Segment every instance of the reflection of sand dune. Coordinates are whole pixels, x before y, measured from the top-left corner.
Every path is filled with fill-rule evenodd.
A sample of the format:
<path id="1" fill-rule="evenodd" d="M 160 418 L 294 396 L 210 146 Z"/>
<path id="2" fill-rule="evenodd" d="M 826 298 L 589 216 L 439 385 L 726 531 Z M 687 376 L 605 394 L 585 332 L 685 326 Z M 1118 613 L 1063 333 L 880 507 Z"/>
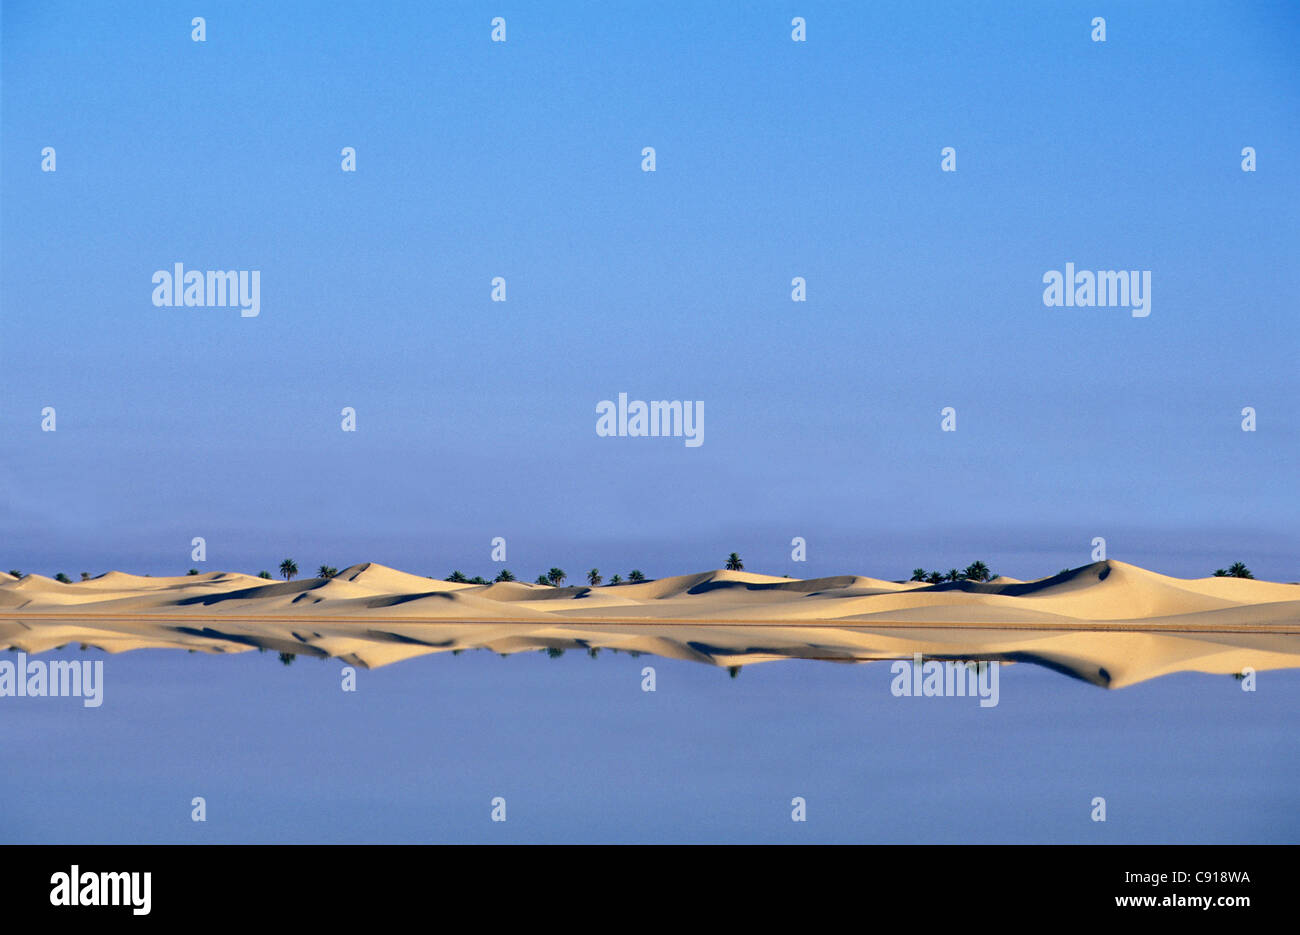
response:
<path id="1" fill-rule="evenodd" d="M 425 653 L 474 647 L 507 652 L 553 648 L 610 648 L 729 665 L 788 658 L 860 661 L 912 655 L 1036 662 L 1112 688 L 1182 669 L 1220 673 L 1300 666 L 1300 586 L 1231 578 L 1182 580 L 1110 560 L 1028 583 L 1003 578 L 989 583 L 905 584 L 849 575 L 803 580 L 721 570 L 614 587 L 549 587 L 519 583 L 472 585 L 438 581 L 371 564 L 352 566 L 334 578 L 278 582 L 231 573 L 159 578 L 114 573 L 67 585 L 48 578 L 0 576 L 0 645 L 34 652 L 82 642 L 112 652 L 149 646 L 224 652 L 258 648 L 339 658 L 373 667 Z"/>

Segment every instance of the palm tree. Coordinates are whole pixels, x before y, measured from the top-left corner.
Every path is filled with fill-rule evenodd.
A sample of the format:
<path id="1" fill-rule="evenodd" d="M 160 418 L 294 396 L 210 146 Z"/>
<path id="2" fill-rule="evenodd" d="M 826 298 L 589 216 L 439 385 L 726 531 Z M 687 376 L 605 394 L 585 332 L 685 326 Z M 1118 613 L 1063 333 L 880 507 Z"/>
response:
<path id="1" fill-rule="evenodd" d="M 587 580 L 592 587 L 599 586 L 602 580 L 602 577 L 597 568 L 592 568 L 587 574 Z"/>
<path id="2" fill-rule="evenodd" d="M 187 572 L 187 576 L 195 576 L 199 574 L 198 569 L 192 568 Z M 82 580 L 87 580 L 89 577 L 88 573 L 82 572 Z"/>
<path id="3" fill-rule="evenodd" d="M 609 585 L 617 585 L 623 582 L 622 576 L 616 573 L 610 577 Z"/>
<path id="4" fill-rule="evenodd" d="M 1247 578 L 1254 579 L 1253 575 L 1244 563 L 1238 561 L 1229 566 L 1228 571 L 1228 575 L 1240 578 Z"/>
<path id="5" fill-rule="evenodd" d="M 561 569 L 557 567 L 552 567 L 546 574 L 547 580 L 554 586 L 558 587 L 566 580 L 567 574 Z"/>
<path id="6" fill-rule="evenodd" d="M 70 579 L 65 573 L 60 572 L 55 575 L 55 580 L 64 583 L 71 583 Z"/>
<path id="7" fill-rule="evenodd" d="M 975 561 L 968 566 L 963 573 L 964 577 L 971 580 L 980 581 L 987 581 L 992 577 L 987 565 L 981 561 Z"/>
<path id="8" fill-rule="evenodd" d="M 16 578 L 20 579 L 24 577 L 23 573 L 19 570 L 15 569 L 11 569 L 8 573 L 12 576 Z"/>
<path id="9" fill-rule="evenodd" d="M 486 585 L 490 583 L 480 575 L 477 575 L 470 579 L 469 578 L 469 583 L 477 585 Z"/>
<path id="10" fill-rule="evenodd" d="M 286 581 L 289 580 L 298 573 L 298 567 L 293 559 L 287 558 L 279 564 L 279 571 Z"/>
<path id="11" fill-rule="evenodd" d="M 917 568 L 913 570 L 910 580 L 916 582 L 924 581 L 927 573 L 923 568 Z"/>
<path id="12" fill-rule="evenodd" d="M 546 574 L 539 574 L 535 582 L 540 585 L 552 585 L 548 578 Z"/>
<path id="13" fill-rule="evenodd" d="M 511 582 L 516 580 L 514 575 L 506 569 L 504 569 L 493 579 L 497 582 Z"/>
<path id="14" fill-rule="evenodd" d="M 449 582 L 464 583 L 468 580 L 462 572 L 458 570 L 454 570 L 445 580 Z"/>
<path id="15" fill-rule="evenodd" d="M 258 578 L 268 579 L 272 578 L 271 572 L 264 570 L 258 572 Z"/>
<path id="16" fill-rule="evenodd" d="M 944 578 L 943 573 L 936 571 L 931 571 L 926 578 L 926 582 L 930 584 L 937 584 L 943 582 Z"/>
<path id="17" fill-rule="evenodd" d="M 737 552 L 732 552 L 728 557 L 725 566 L 726 569 L 736 571 L 743 570 L 744 566 L 740 557 Z"/>
<path id="18" fill-rule="evenodd" d="M 961 580 L 963 575 L 961 571 L 954 568 L 948 571 L 944 577 L 947 581 L 951 581 L 953 582 Z"/>
<path id="19" fill-rule="evenodd" d="M 338 574 L 338 569 L 327 565 L 323 565 L 318 568 L 317 577 L 324 579 L 332 578 Z"/>
<path id="20" fill-rule="evenodd" d="M 1225 569 L 1221 568 L 1214 571 L 1213 575 L 1217 577 L 1224 577 L 1229 576 L 1229 572 Z"/>
<path id="21" fill-rule="evenodd" d="M 628 579 L 632 582 L 641 582 L 645 580 L 644 574 L 638 569 L 633 569 L 629 574 Z"/>

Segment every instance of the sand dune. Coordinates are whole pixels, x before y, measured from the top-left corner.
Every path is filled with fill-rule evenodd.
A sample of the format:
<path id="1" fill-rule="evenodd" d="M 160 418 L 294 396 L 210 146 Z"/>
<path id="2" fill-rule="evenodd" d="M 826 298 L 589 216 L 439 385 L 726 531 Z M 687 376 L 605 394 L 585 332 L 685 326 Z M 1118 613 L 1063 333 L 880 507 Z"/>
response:
<path id="1" fill-rule="evenodd" d="M 1112 688 L 1175 671 L 1231 672 L 1300 666 L 1300 585 L 1230 578 L 1178 579 L 1108 560 L 1035 581 L 956 582 L 932 585 L 845 575 L 803 580 L 719 570 L 609 587 L 551 587 L 517 582 L 476 585 L 433 580 L 372 563 L 354 565 L 330 579 L 273 581 L 233 572 L 158 578 L 114 572 L 67 585 L 42 576 L 0 576 L 0 647 L 38 652 L 77 642 L 113 652 L 153 646 L 231 653 L 255 648 L 332 657 L 371 667 L 430 652 L 479 647 L 501 652 L 604 647 L 731 666 L 787 658 L 815 658 L 850 662 L 926 655 L 1035 662 Z"/>

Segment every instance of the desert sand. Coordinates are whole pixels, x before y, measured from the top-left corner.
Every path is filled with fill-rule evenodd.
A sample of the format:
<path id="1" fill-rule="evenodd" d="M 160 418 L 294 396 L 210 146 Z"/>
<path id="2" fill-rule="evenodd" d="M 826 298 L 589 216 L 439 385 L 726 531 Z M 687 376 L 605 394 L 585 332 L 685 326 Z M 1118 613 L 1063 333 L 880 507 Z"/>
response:
<path id="1" fill-rule="evenodd" d="M 20 579 L 0 573 L 0 647 L 34 653 L 78 643 L 113 652 L 145 648 L 177 648 L 222 653 L 263 649 L 339 659 L 370 668 L 428 653 L 481 648 L 505 654 L 542 649 L 607 648 L 730 666 L 793 658 L 853 662 L 905 658 L 920 651 L 926 658 L 979 659 L 1037 663 L 1105 687 L 1121 687 L 1173 672 L 1231 673 L 1300 667 L 1300 585 L 1234 578 L 1178 579 L 1111 559 L 1036 581 L 957 582 L 931 585 L 848 575 L 804 580 L 720 570 L 606 587 L 553 587 L 515 582 L 475 585 L 434 580 L 372 563 L 353 565 L 332 578 L 278 582 L 227 571 L 176 577 L 147 577 L 114 572 L 68 585 L 36 574 Z"/>

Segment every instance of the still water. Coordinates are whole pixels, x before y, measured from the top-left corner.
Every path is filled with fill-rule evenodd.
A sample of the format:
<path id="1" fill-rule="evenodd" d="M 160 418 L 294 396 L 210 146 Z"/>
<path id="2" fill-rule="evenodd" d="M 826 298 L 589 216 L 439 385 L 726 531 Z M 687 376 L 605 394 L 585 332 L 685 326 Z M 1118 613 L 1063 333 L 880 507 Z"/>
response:
<path id="1" fill-rule="evenodd" d="M 1181 672 L 1110 690 L 1035 664 L 1002 665 L 995 707 L 971 697 L 897 697 L 890 662 L 777 661 L 746 666 L 733 678 L 726 668 L 641 654 L 443 652 L 355 673 L 355 691 L 344 691 L 344 661 L 299 656 L 286 665 L 274 651 L 220 655 L 149 649 L 113 655 L 69 647 L 32 658 L 104 661 L 102 705 L 87 708 L 78 698 L 0 697 L 0 729 L 5 753 L 0 778 L 0 842 L 1295 842 L 1300 839 L 1300 669 L 1263 670 L 1252 693 L 1231 676 Z M 192 821 L 197 796 L 203 798 L 206 821 Z M 646 666 L 654 668 L 654 691 L 644 691 Z M 799 798 L 807 821 L 793 821 Z M 1104 798 L 1105 822 L 1092 820 Z"/>

